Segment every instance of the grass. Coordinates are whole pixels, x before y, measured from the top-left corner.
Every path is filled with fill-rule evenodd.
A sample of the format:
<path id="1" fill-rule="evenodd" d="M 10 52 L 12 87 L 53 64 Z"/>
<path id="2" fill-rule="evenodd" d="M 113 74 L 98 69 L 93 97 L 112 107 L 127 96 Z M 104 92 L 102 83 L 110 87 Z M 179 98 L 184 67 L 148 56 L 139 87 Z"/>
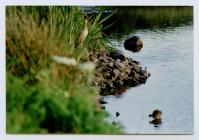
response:
<path id="1" fill-rule="evenodd" d="M 102 22 L 107 18 L 100 20 L 101 13 L 96 17 L 90 17 L 88 26 L 89 32 L 87 37 L 81 49 L 77 47 L 78 39 L 83 26 L 84 18 L 84 13 L 77 7 L 41 6 L 7 6 L 6 9 L 6 88 L 6 109 L 7 111 L 6 126 L 7 133 L 91 133 L 116 134 L 121 133 L 121 127 L 114 126 L 105 121 L 107 113 L 101 110 L 99 105 L 95 100 L 98 96 L 96 88 L 92 86 L 92 79 L 95 70 L 94 65 L 88 61 L 88 55 L 93 51 L 98 51 L 105 50 L 104 40 L 102 34 Z M 53 56 L 59 56 L 59 60 L 53 60 Z M 71 64 L 71 61 L 75 61 L 75 64 Z M 64 63 L 61 61 L 68 61 Z"/>

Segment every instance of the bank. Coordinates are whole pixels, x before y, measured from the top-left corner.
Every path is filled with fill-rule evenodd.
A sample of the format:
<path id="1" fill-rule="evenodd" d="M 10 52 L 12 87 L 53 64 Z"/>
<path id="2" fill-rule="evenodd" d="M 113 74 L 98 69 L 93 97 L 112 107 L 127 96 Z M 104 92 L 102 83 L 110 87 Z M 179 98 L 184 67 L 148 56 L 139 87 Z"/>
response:
<path id="1" fill-rule="evenodd" d="M 83 42 L 79 42 L 80 35 L 85 23 L 85 14 L 79 7 L 61 6 L 7 6 L 6 9 L 6 118 L 6 132 L 10 134 L 29 133 L 68 133 L 72 134 L 83 133 L 91 133 L 118 134 L 122 133 L 122 127 L 119 125 L 116 126 L 107 122 L 105 119 L 108 114 L 106 111 L 102 110 L 99 104 L 99 96 L 122 94 L 128 88 L 144 83 L 149 76 L 147 70 L 142 68 L 139 63 L 127 57 L 121 52 L 107 47 L 102 32 L 103 27 L 102 22 L 106 20 L 111 14 L 102 19 L 100 13 L 93 17 L 88 17 L 88 33 Z"/>

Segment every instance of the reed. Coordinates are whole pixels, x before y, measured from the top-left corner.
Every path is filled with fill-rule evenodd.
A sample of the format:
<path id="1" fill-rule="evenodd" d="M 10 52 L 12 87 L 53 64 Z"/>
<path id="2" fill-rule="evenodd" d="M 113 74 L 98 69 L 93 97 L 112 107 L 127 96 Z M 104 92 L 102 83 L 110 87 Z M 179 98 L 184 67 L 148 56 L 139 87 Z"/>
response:
<path id="1" fill-rule="evenodd" d="M 95 50 L 100 51 L 104 46 L 101 29 L 102 29 L 101 22 L 104 20 L 99 20 L 100 14 L 96 17 L 90 17 L 88 26 L 89 32 L 87 37 L 83 44 L 82 48 L 78 49 L 78 39 L 83 26 L 84 14 L 78 7 L 41 6 L 6 6 L 6 72 L 6 109 L 7 113 L 6 126 L 7 133 L 99 133 L 112 134 L 121 132 L 121 128 L 108 123 L 103 119 L 107 116 L 106 112 L 101 110 L 99 105 L 95 99 L 98 95 L 96 88 L 92 84 L 92 79 L 95 69 L 94 63 L 88 63 L 88 54 Z"/>

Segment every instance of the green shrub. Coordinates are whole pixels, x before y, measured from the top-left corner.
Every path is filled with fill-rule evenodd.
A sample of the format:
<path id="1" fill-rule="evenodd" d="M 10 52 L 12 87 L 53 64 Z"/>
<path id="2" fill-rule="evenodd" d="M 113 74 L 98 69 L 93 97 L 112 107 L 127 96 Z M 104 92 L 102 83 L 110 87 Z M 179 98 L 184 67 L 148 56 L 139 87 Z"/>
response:
<path id="1" fill-rule="evenodd" d="M 101 110 L 99 105 L 95 99 L 98 95 L 97 90 L 93 87 L 91 82 L 93 77 L 94 69 L 86 70 L 82 66 L 86 64 L 82 60 L 87 61 L 88 57 L 87 53 L 103 46 L 104 43 L 102 38 L 100 20 L 90 18 L 89 28 L 90 32 L 84 44 L 83 49 L 76 48 L 78 38 L 83 25 L 83 12 L 77 7 L 55 7 L 51 6 L 45 7 L 18 7 L 10 6 L 6 8 L 6 67 L 7 73 L 6 90 L 6 106 L 7 114 L 6 125 L 7 133 L 107 133 L 109 134 L 118 133 L 122 130 L 105 121 L 107 113 Z M 75 58 L 78 63 L 74 65 L 69 65 L 59 64 L 51 58 L 56 55 L 68 58 Z M 99 43 L 94 42 L 97 38 Z"/>
<path id="2" fill-rule="evenodd" d="M 107 123 L 104 119 L 107 114 L 100 110 L 99 106 L 97 106 L 94 100 L 96 94 L 96 90 L 92 87 L 81 84 L 81 79 L 72 87 L 61 87 L 66 83 L 59 83 L 60 85 L 49 86 L 47 83 L 51 83 L 48 81 L 42 80 L 33 86 L 29 86 L 22 80 L 8 73 L 7 78 L 7 92 L 6 96 L 7 106 L 7 133 L 45 133 L 43 132 L 56 133 L 112 133 L 110 134 L 119 132 L 119 128 Z M 72 81 L 68 82 L 69 86 L 73 83 Z"/>

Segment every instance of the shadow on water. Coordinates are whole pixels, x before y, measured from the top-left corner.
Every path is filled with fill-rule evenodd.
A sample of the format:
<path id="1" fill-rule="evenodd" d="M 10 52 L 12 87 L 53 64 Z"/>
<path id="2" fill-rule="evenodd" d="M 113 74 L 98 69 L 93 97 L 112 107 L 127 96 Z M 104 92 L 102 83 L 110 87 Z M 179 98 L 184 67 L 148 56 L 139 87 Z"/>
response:
<path id="1" fill-rule="evenodd" d="M 155 30 L 153 29 L 163 30 L 166 28 L 173 28 L 179 26 L 189 25 L 192 24 L 193 14 L 193 7 L 184 7 L 180 6 L 176 7 L 160 6 L 162 7 L 152 6 L 139 6 L 134 7 L 133 6 L 129 7 L 102 7 L 107 10 L 108 8 L 108 11 L 117 9 L 117 13 L 104 23 L 106 25 L 110 25 L 108 24 L 114 23 L 115 24 L 104 32 L 107 34 L 128 34 L 132 32 L 133 30 L 142 29 Z"/>

